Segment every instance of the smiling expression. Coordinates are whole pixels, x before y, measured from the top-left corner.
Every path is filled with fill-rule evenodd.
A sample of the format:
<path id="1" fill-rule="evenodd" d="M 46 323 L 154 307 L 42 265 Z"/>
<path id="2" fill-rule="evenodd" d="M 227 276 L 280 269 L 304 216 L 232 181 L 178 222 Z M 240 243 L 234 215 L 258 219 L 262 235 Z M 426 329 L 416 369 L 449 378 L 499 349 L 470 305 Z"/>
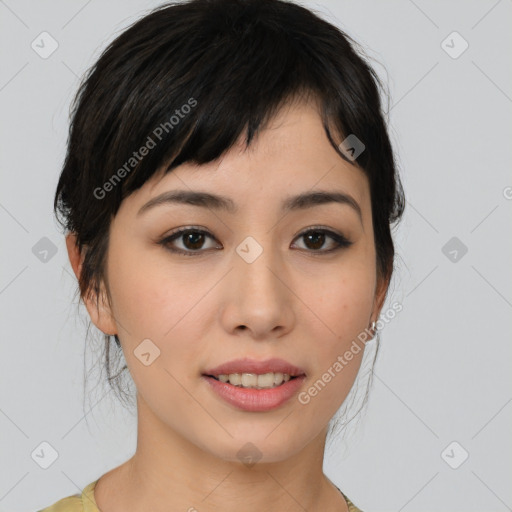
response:
<path id="1" fill-rule="evenodd" d="M 246 151 L 240 142 L 219 159 L 204 165 L 184 164 L 165 174 L 163 170 L 125 199 L 111 224 L 107 262 L 108 288 L 111 300 L 110 316 L 87 306 L 94 322 L 104 332 L 117 332 L 140 399 L 157 423 L 210 454 L 234 461 L 241 446 L 250 441 L 261 450 L 264 462 L 282 460 L 295 453 L 321 433 L 345 399 L 354 382 L 363 356 L 363 350 L 305 406 L 293 397 L 275 409 L 254 413 L 235 407 L 215 393 L 202 374 L 208 369 L 238 358 L 261 360 L 280 358 L 304 370 L 306 376 L 300 390 L 316 382 L 372 320 L 377 319 L 384 291 L 378 286 L 369 183 L 361 168 L 343 160 L 329 143 L 315 105 L 298 102 L 284 107 Z M 146 347 L 157 347 L 160 353 L 149 366 L 141 363 L 137 350 L 143 340 L 151 340 Z"/>

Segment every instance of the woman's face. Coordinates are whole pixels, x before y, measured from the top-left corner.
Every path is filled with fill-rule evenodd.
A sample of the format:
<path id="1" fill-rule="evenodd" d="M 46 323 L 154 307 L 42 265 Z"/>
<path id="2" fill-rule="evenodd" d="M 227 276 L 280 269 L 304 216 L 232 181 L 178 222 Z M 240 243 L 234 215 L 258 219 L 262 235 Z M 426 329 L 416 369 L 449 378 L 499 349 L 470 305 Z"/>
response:
<path id="1" fill-rule="evenodd" d="M 337 371 L 333 370 L 357 337 L 378 315 L 384 290 L 378 291 L 369 184 L 362 170 L 340 158 L 328 141 L 315 106 L 304 103 L 287 106 L 245 153 L 239 144 L 217 161 L 199 166 L 186 163 L 166 175 L 161 173 L 124 200 L 111 226 L 107 266 L 113 320 L 89 307 L 94 323 L 105 332 L 117 332 L 138 393 L 139 407 L 166 431 L 170 431 L 211 455 L 233 461 L 240 458 L 239 451 L 249 442 L 256 446 L 264 462 L 284 460 L 297 453 L 323 431 L 346 397 L 356 377 L 364 350 L 360 350 Z M 218 394 L 204 375 L 211 369 L 240 357 L 261 361 L 277 357 L 299 368 L 306 374 L 285 402 L 275 406 L 277 393 L 264 391 L 270 397 L 267 409 L 257 397 L 251 409 L 242 396 L 230 402 Z M 221 208 L 214 201 L 197 205 L 163 200 L 144 208 L 145 204 L 170 191 L 199 192 L 227 198 L 233 209 Z M 319 191 L 349 195 L 358 206 L 345 202 L 295 202 L 293 208 L 285 208 L 291 197 Z M 344 237 L 352 244 L 342 247 L 327 231 Z M 177 228 L 193 230 L 169 239 Z M 317 392 L 307 392 L 317 382 Z"/>

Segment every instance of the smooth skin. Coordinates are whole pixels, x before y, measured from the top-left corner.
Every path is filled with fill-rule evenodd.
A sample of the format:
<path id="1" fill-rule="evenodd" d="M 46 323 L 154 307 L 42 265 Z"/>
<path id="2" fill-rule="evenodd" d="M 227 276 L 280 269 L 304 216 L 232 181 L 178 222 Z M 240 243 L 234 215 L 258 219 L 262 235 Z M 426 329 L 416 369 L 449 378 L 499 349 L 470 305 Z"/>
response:
<path id="1" fill-rule="evenodd" d="M 166 175 L 161 172 L 124 200 L 111 225 L 107 262 L 109 303 L 105 286 L 98 307 L 92 298 L 83 299 L 93 323 L 106 334 L 118 333 L 127 364 L 137 389 L 138 438 L 136 452 L 130 460 L 100 477 L 94 496 L 102 512 L 168 512 L 172 510 L 239 512 L 348 510 L 346 502 L 322 470 L 328 423 L 342 404 L 356 379 L 363 354 L 362 350 L 305 406 L 295 397 L 275 411 L 245 412 L 227 404 L 212 391 L 200 375 L 207 369 L 236 358 L 282 358 L 304 369 L 307 377 L 301 391 L 314 384 L 372 321 L 378 318 L 389 282 L 377 280 L 369 182 L 360 168 L 342 159 L 329 144 L 315 103 L 298 101 L 288 103 L 245 152 L 240 142 L 218 160 L 202 166 L 186 163 Z M 169 190 L 192 190 L 227 196 L 238 206 L 238 213 L 186 204 L 161 204 L 138 215 L 139 208 L 156 196 Z M 360 206 L 362 218 L 348 204 L 330 203 L 281 214 L 281 203 L 286 197 L 316 190 L 338 191 L 351 195 Z M 254 262 L 248 264 L 235 250 L 250 235 L 264 250 Z M 146 367 L 133 352 L 147 338 L 159 348 L 161 355 Z M 318 226 L 343 235 L 353 244 L 331 252 L 337 243 L 326 233 L 324 241 L 302 235 L 313 227 L 318 238 Z M 249 441 L 263 454 L 259 462 L 250 468 L 241 462 L 236 453 Z M 199 235 L 181 236 L 164 246 L 158 243 L 183 226 L 208 231 L 203 240 Z M 82 265 L 73 234 L 66 237 L 69 257 L 77 278 Z M 171 248 L 190 252 L 191 256 L 171 252 Z"/>

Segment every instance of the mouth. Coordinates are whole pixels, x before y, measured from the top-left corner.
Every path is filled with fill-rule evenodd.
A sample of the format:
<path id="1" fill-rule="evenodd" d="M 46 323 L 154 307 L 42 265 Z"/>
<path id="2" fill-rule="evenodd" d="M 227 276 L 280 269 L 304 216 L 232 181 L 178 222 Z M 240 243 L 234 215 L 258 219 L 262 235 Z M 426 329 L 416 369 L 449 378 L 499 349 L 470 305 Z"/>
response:
<path id="1" fill-rule="evenodd" d="M 306 371 L 282 359 L 268 359 L 264 361 L 260 361 L 253 359 L 245 358 L 234 360 L 203 372 L 201 376 L 214 395 L 237 410 L 248 412 L 268 412 L 291 403 L 292 398 L 300 391 L 306 379 Z"/>
<path id="2" fill-rule="evenodd" d="M 270 389 L 281 386 L 292 380 L 305 376 L 304 370 L 282 359 L 275 358 L 262 361 L 246 358 L 231 361 L 206 371 L 202 375 L 222 383 L 231 385 L 237 387 L 257 389 Z"/>
<path id="3" fill-rule="evenodd" d="M 212 373 L 202 374 L 202 378 L 214 395 L 235 409 L 241 411 L 254 413 L 259 412 L 268 412 L 292 403 L 292 398 L 298 394 L 303 386 L 306 379 L 306 374 L 294 375 L 286 374 L 282 372 L 268 372 L 259 374 L 245 372 L 228 374 L 222 373 L 218 374 Z"/>

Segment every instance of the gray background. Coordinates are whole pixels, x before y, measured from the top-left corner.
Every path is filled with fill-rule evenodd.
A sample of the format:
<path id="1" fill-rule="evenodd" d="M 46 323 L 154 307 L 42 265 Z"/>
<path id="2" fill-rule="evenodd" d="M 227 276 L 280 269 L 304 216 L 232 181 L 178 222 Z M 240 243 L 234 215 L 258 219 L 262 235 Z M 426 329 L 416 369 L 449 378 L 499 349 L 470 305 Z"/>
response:
<path id="1" fill-rule="evenodd" d="M 325 471 L 363 511 L 512 511 L 512 385 L 511 359 L 512 257 L 512 194 L 511 151 L 512 74 L 510 70 L 512 1 L 326 1 L 306 3 L 353 36 L 379 64 L 374 64 L 379 75 L 388 83 L 392 97 L 389 115 L 391 135 L 398 157 L 407 200 L 406 214 L 396 234 L 397 272 L 387 304 L 398 301 L 404 308 L 382 331 L 380 352 L 368 409 L 357 425 L 348 427 L 346 439 L 329 446 Z M 69 104 L 81 76 L 108 43 L 130 23 L 161 2 L 136 0 L 39 2 L 0 0 L 0 35 L 3 51 L 0 71 L 1 151 L 0 225 L 2 230 L 0 284 L 1 338 L 0 378 L 0 511 L 32 511 L 73 493 L 131 456 L 135 447 L 135 419 L 114 400 L 101 376 L 91 373 L 85 406 L 83 390 L 84 360 L 89 369 L 96 363 L 92 348 L 84 352 L 86 309 L 77 314 L 73 296 L 76 284 L 65 251 L 64 239 L 52 217 L 52 199 L 65 152 Z M 30 45 L 45 30 L 59 43 L 56 51 L 44 60 Z M 54 463 L 44 470 L 31 455 L 45 441 L 59 453 Z M 456 30 L 470 46 L 459 56 L 463 41 L 449 34 Z M 53 245 L 57 252 L 42 258 L 41 248 Z M 470 456 L 457 468 L 461 461 L 465 452 Z"/>

